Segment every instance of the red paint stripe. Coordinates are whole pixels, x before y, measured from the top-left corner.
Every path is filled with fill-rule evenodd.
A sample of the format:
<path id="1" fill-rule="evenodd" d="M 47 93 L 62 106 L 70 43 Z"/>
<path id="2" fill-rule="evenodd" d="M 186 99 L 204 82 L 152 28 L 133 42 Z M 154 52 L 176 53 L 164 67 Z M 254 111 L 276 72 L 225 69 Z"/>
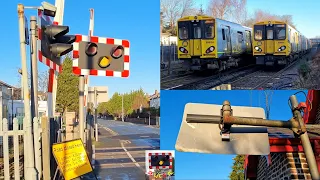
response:
<path id="1" fill-rule="evenodd" d="M 167 166 L 162 166 L 163 169 L 167 168 L 165 167 Z"/>
<path id="2" fill-rule="evenodd" d="M 50 65 L 50 61 L 47 57 L 46 60 L 46 65 L 50 67 L 51 69 Z"/>
<path id="3" fill-rule="evenodd" d="M 162 155 L 165 155 L 165 153 L 162 153 Z"/>
<path id="4" fill-rule="evenodd" d="M 73 50 L 73 58 L 79 58 L 79 51 L 75 50 Z"/>
<path id="5" fill-rule="evenodd" d="M 114 44 L 114 39 L 112 38 L 107 38 L 106 41 L 107 44 Z"/>
<path id="6" fill-rule="evenodd" d="M 91 70 L 90 71 L 90 75 L 98 75 L 98 70 L 93 69 Z M 88 81 L 87 80 L 89 79 L 86 79 L 85 83 L 86 82 L 85 84 L 87 84 Z"/>
<path id="7" fill-rule="evenodd" d="M 270 146 L 270 152 L 275 153 L 290 152 L 304 152 L 302 145 L 295 146 L 285 145 L 283 146 Z"/>
<path id="8" fill-rule="evenodd" d="M 158 166 L 156 166 L 156 169 L 160 169 L 160 167 Z"/>
<path id="9" fill-rule="evenodd" d="M 77 75 L 80 75 L 81 73 L 81 69 L 77 67 L 73 67 L 73 73 Z"/>
<path id="10" fill-rule="evenodd" d="M 168 160 L 171 162 L 174 160 L 170 159 Z"/>
<path id="11" fill-rule="evenodd" d="M 59 23 L 55 21 L 54 20 L 53 25 L 58 25 Z"/>
<path id="12" fill-rule="evenodd" d="M 151 159 L 149 159 L 149 162 L 151 162 Z"/>
<path id="13" fill-rule="evenodd" d="M 169 156 L 172 156 L 172 153 L 168 153 Z"/>
<path id="14" fill-rule="evenodd" d="M 130 57 L 127 55 L 125 55 L 124 58 L 124 62 L 130 62 Z"/>
<path id="15" fill-rule="evenodd" d="M 172 169 L 172 166 L 169 166 L 169 169 Z"/>
<path id="16" fill-rule="evenodd" d="M 122 40 L 122 44 L 123 46 L 128 48 L 130 45 L 129 41 L 126 40 Z"/>
<path id="17" fill-rule="evenodd" d="M 106 72 L 106 76 L 113 76 L 114 72 L 113 74 L 113 71 L 111 71 L 107 70 Z"/>
<path id="18" fill-rule="evenodd" d="M 82 41 L 82 35 L 76 35 L 76 39 L 75 42 L 79 42 Z"/>
<path id="19" fill-rule="evenodd" d="M 152 166 L 149 166 L 149 169 L 152 169 Z"/>
<path id="20" fill-rule="evenodd" d="M 98 43 L 99 37 L 95 36 L 91 36 L 90 38 L 90 42 L 93 42 Z"/>
<path id="21" fill-rule="evenodd" d="M 63 67 L 61 66 L 59 66 L 59 72 L 60 74 L 63 70 Z"/>
<path id="22" fill-rule="evenodd" d="M 41 40 L 42 39 L 42 35 L 41 28 L 38 28 L 38 39 Z"/>
<path id="23" fill-rule="evenodd" d="M 55 70 L 51 69 L 49 71 L 49 77 L 48 88 L 48 92 L 51 93 L 52 93 L 53 87 L 53 81 L 54 75 L 54 71 Z"/>
<path id="24" fill-rule="evenodd" d="M 123 72 L 122 70 L 121 77 L 129 77 L 129 70 L 124 70 Z"/>
<path id="25" fill-rule="evenodd" d="M 39 49 L 38 54 L 38 58 L 41 63 L 42 61 L 42 53 Z"/>
<path id="26" fill-rule="evenodd" d="M 151 154 L 153 153 L 149 153 L 149 156 L 153 155 Z"/>
<path id="27" fill-rule="evenodd" d="M 158 156 L 158 153 L 155 153 L 156 156 Z"/>

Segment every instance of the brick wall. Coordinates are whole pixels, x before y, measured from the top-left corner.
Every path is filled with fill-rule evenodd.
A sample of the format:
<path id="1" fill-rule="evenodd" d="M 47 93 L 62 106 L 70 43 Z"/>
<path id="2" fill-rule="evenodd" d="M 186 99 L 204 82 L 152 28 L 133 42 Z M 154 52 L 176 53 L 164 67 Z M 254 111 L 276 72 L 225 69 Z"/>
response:
<path id="1" fill-rule="evenodd" d="M 272 162 L 270 166 L 267 165 L 267 159 L 263 156 L 260 157 L 259 162 L 257 169 L 257 179 L 262 180 L 282 179 L 285 180 L 302 180 L 309 179 L 311 180 L 311 176 L 309 170 L 306 160 L 305 154 L 303 153 L 271 153 L 271 160 Z"/>

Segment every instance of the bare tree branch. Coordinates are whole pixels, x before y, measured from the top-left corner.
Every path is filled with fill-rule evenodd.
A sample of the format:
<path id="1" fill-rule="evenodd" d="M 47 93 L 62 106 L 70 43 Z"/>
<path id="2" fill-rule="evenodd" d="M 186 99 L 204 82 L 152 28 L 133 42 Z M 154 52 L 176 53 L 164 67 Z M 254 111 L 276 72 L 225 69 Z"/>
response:
<path id="1" fill-rule="evenodd" d="M 228 16 L 230 16 L 230 13 L 232 9 L 233 3 L 232 5 L 232 0 L 211 0 L 208 7 L 208 14 L 211 15 L 216 18 L 223 19 L 228 19 Z"/>

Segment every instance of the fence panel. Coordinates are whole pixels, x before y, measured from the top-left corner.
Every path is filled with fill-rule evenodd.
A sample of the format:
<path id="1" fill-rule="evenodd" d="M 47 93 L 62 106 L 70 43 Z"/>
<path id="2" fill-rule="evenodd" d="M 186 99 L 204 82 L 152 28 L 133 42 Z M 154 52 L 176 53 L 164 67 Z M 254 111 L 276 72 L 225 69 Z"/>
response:
<path id="1" fill-rule="evenodd" d="M 8 121 L 6 118 L 2 120 L 3 128 L 2 134 L 3 138 L 3 154 L 4 158 L 3 156 L 4 164 L 4 174 L 5 180 L 10 179 L 9 162 L 9 143 L 8 139 L 9 141 L 8 134 Z"/>
<path id="2" fill-rule="evenodd" d="M 14 176 L 15 180 L 19 180 L 20 178 L 20 170 L 19 153 L 20 149 L 18 148 L 20 148 L 19 143 L 19 132 L 18 134 L 19 128 L 19 123 L 17 118 L 14 118 L 13 123 L 14 141 L 13 139 L 14 143 Z"/>

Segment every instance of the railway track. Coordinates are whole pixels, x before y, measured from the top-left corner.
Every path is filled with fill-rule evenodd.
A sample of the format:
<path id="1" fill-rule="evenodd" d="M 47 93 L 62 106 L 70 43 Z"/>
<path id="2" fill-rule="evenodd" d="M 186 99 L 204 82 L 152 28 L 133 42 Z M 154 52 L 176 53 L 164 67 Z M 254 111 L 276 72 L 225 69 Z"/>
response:
<path id="1" fill-rule="evenodd" d="M 189 75 L 185 77 L 181 77 L 173 79 L 166 81 L 161 81 L 161 89 L 170 90 L 201 90 L 210 89 L 221 84 L 223 84 L 223 82 L 230 81 L 236 79 L 240 76 L 243 76 L 257 71 L 261 69 L 259 67 L 255 67 L 255 65 L 250 65 L 243 67 L 239 68 L 213 75 L 208 77 L 201 77 L 194 75 Z"/>
<path id="2" fill-rule="evenodd" d="M 306 56 L 301 58 L 301 59 L 295 61 L 288 65 L 284 68 L 279 71 L 275 72 L 276 71 L 257 71 L 256 73 L 247 75 L 229 83 L 232 87 L 232 89 L 266 89 L 292 89 L 293 87 L 299 89 L 304 86 L 303 85 L 300 81 L 300 84 L 296 84 L 297 80 L 299 80 L 300 76 L 299 77 L 298 67 L 297 67 L 301 61 L 307 57 L 309 56 L 307 54 Z"/>

